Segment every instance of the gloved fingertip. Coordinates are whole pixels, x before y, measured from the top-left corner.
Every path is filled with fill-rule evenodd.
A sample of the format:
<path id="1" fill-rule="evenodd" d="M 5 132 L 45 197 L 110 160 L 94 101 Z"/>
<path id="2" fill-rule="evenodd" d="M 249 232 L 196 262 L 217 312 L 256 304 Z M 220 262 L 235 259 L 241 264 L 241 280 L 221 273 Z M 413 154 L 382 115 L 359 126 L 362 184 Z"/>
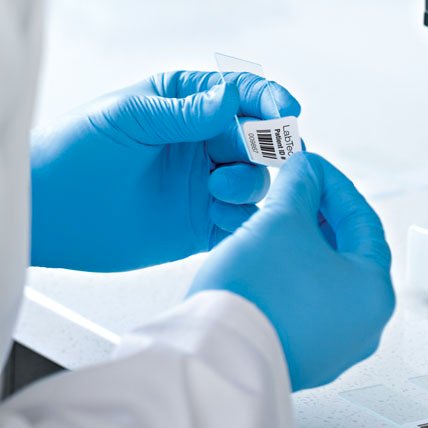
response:
<path id="1" fill-rule="evenodd" d="M 223 99 L 223 103 L 227 104 L 228 107 L 233 115 L 237 115 L 240 103 L 240 98 L 238 88 L 232 83 L 224 83 L 225 88 L 224 91 Z"/>
<path id="2" fill-rule="evenodd" d="M 214 98 L 223 97 L 224 93 L 225 93 L 227 84 L 224 82 L 220 81 L 220 82 L 214 85 L 209 89 L 205 92 L 208 97 L 210 96 Z"/>
<path id="3" fill-rule="evenodd" d="M 210 175 L 209 182 L 209 191 L 213 196 L 218 198 L 219 193 L 221 195 L 226 192 L 229 196 L 232 191 L 234 195 L 234 189 L 231 189 L 230 182 L 230 178 L 229 174 L 225 173 L 221 169 L 217 169 Z"/>
<path id="4" fill-rule="evenodd" d="M 177 142 L 188 141 L 202 141 L 210 139 L 222 133 L 229 126 L 238 110 L 239 104 L 239 95 L 236 88 L 232 85 L 225 83 L 220 83 L 205 91 L 190 95 L 185 98 L 173 100 L 173 116 L 176 122 L 174 126 L 179 136 Z M 167 101 L 171 104 L 171 100 Z"/>
<path id="5" fill-rule="evenodd" d="M 319 164 L 317 156 L 306 152 L 300 152 L 293 155 L 281 168 L 268 196 L 267 205 L 272 201 L 284 203 L 289 207 L 290 211 L 298 215 L 308 215 L 316 221 L 318 212 L 320 208 L 323 185 L 323 176 L 322 165 Z"/>
<path id="6" fill-rule="evenodd" d="M 221 132 L 234 117 L 237 114 L 239 106 L 239 94 L 235 85 L 225 82 L 215 85 L 209 90 L 203 93 L 202 96 L 199 113 L 204 119 L 207 135 L 214 136 Z"/>
<path id="7" fill-rule="evenodd" d="M 210 193 L 217 199 L 232 204 L 253 204 L 258 202 L 266 196 L 270 186 L 270 176 L 269 171 L 265 167 L 257 165 L 253 165 L 242 163 L 237 163 L 220 167 L 213 171 L 209 180 L 209 187 Z"/>
<path id="8" fill-rule="evenodd" d="M 233 107 L 232 109 L 236 113 L 238 109 L 239 105 L 239 93 L 237 88 L 234 84 L 226 82 L 220 82 L 207 91 L 205 93 L 207 97 L 221 104 L 225 104 L 226 106 Z"/>
<path id="9" fill-rule="evenodd" d="M 317 180 L 322 188 L 324 185 L 324 176 L 326 168 L 330 164 L 321 156 L 317 154 L 312 152 L 305 151 L 298 153 L 303 159 L 304 157 L 310 168 L 310 169 L 315 176 Z"/>
<path id="10" fill-rule="evenodd" d="M 300 104 L 285 88 L 274 81 L 270 81 L 270 86 L 276 105 L 281 116 L 293 116 L 298 117 L 301 113 L 301 108 Z"/>

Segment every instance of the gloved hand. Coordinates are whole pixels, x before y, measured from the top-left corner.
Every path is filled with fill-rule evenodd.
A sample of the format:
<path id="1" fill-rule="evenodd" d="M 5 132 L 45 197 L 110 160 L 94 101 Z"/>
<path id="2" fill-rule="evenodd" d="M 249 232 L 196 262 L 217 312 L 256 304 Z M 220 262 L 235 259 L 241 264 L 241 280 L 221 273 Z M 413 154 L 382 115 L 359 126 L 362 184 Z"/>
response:
<path id="1" fill-rule="evenodd" d="M 331 381 L 349 367 L 372 354 L 378 345 L 383 328 L 393 311 L 394 297 L 390 277 L 390 254 L 379 218 L 346 177 L 325 160 L 313 154 L 300 153 L 295 155 L 282 167 L 263 208 L 232 235 L 214 249 L 195 279 L 189 294 L 212 289 L 226 290 L 240 295 L 254 303 L 264 312 L 276 329 L 285 352 L 294 391 L 322 385 Z M 334 232 L 337 249 L 333 249 L 321 231 L 318 216 L 320 210 Z"/>
<path id="2" fill-rule="evenodd" d="M 269 187 L 269 175 L 266 168 L 246 163 L 247 156 L 233 117 L 237 113 L 244 118 L 274 118 L 277 113 L 264 79 L 247 73 L 231 73 L 226 76 L 227 84 L 220 84 L 219 73 L 175 72 L 154 76 L 139 84 L 109 95 L 66 116 L 52 127 L 38 130 L 32 136 L 32 190 L 33 194 L 32 247 L 32 265 L 99 271 L 116 271 L 133 269 L 180 259 L 211 248 L 233 231 L 256 210 L 255 203 L 264 197 Z M 272 83 L 271 88 L 282 115 L 298 115 L 301 107 L 282 86 Z"/>

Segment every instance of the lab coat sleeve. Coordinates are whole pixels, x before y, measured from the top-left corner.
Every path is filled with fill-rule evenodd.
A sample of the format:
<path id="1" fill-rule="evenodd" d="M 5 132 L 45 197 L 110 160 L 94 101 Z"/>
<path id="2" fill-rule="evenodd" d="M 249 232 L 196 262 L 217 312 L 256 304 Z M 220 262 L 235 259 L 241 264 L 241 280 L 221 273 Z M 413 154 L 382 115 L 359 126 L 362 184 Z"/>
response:
<path id="1" fill-rule="evenodd" d="M 261 312 L 249 302 L 236 295 L 221 291 L 210 291 L 198 294 L 156 320 L 124 337 L 115 358 L 111 363 L 57 376 L 32 386 L 3 404 L 0 413 L 0 427 L 17 428 L 41 427 L 86 428 L 102 427 L 199 428 L 293 428 L 293 422 L 289 381 L 285 361 L 279 341 L 273 328 Z"/>

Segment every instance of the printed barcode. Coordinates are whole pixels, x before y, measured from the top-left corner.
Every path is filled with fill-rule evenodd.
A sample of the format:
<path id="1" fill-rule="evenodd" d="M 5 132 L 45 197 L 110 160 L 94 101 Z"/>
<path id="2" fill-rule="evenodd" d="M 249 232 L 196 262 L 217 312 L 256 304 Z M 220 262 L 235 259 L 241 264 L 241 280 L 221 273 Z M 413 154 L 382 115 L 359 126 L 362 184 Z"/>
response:
<path id="1" fill-rule="evenodd" d="M 268 130 L 257 130 L 257 136 L 260 147 L 263 157 L 271 159 L 277 159 L 275 148 L 273 143 L 273 139 L 271 130 L 267 129 Z"/>

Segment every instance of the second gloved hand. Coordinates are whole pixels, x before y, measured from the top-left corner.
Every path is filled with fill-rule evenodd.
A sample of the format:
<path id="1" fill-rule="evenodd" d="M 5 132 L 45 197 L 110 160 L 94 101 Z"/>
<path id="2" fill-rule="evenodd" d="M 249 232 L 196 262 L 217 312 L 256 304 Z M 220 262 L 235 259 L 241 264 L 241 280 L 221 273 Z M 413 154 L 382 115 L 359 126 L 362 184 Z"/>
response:
<path id="1" fill-rule="evenodd" d="M 139 84 L 112 94 L 67 115 L 51 127 L 37 130 L 32 137 L 32 191 L 33 195 L 32 246 L 32 265 L 99 271 L 113 271 L 128 270 L 180 259 L 213 247 L 256 211 L 255 203 L 264 197 L 269 187 L 269 175 L 266 168 L 249 164 L 233 116 L 238 113 L 242 118 L 274 118 L 277 113 L 264 79 L 247 73 L 231 73 L 226 76 L 227 84 L 220 84 L 219 73 L 175 72 L 155 76 Z M 271 88 L 282 115 L 299 115 L 300 106 L 284 88 L 272 82 Z"/>
<path id="2" fill-rule="evenodd" d="M 352 365 L 369 356 L 377 348 L 383 329 L 393 310 L 394 298 L 390 277 L 390 254 L 379 218 L 349 180 L 329 163 L 316 155 L 299 153 L 295 155 L 282 167 L 264 207 L 230 237 L 216 247 L 196 277 L 189 294 L 207 290 L 226 290 L 242 296 L 257 305 L 270 320 L 276 329 L 284 349 L 294 391 L 319 386 L 331 381 Z M 329 244 L 319 224 L 320 210 L 335 235 L 335 249 Z"/>

